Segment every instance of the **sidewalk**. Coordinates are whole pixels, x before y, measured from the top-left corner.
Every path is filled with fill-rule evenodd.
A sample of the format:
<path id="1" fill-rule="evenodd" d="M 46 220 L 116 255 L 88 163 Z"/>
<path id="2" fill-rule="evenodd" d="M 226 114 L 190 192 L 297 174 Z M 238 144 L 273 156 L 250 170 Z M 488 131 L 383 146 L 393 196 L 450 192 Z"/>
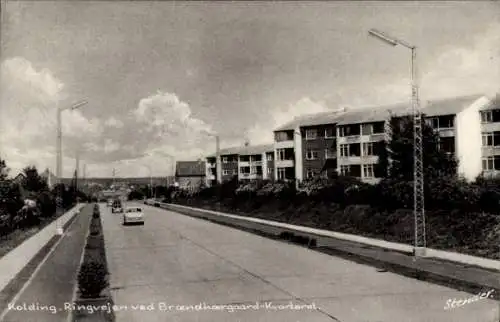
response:
<path id="1" fill-rule="evenodd" d="M 43 264 L 40 269 L 33 277 L 26 289 L 21 293 L 19 298 L 16 302 L 16 308 L 9 310 L 2 322 L 25 322 L 30 321 L 45 322 L 66 321 L 69 311 L 64 309 L 64 303 L 70 303 L 72 299 L 76 275 L 79 265 L 92 212 L 92 207 L 85 207 L 70 226 L 61 241 Z M 29 305 L 34 307 L 31 311 Z"/>

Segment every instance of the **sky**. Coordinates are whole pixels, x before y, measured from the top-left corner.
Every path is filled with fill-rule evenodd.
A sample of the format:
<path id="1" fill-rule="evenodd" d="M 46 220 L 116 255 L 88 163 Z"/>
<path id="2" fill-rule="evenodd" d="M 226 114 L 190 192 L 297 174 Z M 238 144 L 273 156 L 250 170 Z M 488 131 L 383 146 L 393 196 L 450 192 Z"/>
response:
<path id="1" fill-rule="evenodd" d="M 494 1 L 426 2 L 216 2 L 130 1 L 10 1 L 4 2 L 1 30 L 0 123 L 0 157 L 6 159 L 13 175 L 29 164 L 55 172 L 56 109 L 69 107 L 84 98 L 89 102 L 76 110 L 66 110 L 62 113 L 63 145 L 63 175 L 69 177 L 75 169 L 75 157 L 78 150 L 81 169 L 86 163 L 86 177 L 111 177 L 114 168 L 116 175 L 126 177 L 171 174 L 173 161 L 196 160 L 215 151 L 215 134 L 220 135 L 222 148 L 241 145 L 247 140 L 253 145 L 271 143 L 273 129 L 299 115 L 345 108 L 361 108 L 409 101 L 410 51 L 403 47 L 391 47 L 368 35 L 369 28 L 376 28 L 416 46 L 421 100 L 476 94 L 492 95 L 500 90 L 500 3 Z"/>

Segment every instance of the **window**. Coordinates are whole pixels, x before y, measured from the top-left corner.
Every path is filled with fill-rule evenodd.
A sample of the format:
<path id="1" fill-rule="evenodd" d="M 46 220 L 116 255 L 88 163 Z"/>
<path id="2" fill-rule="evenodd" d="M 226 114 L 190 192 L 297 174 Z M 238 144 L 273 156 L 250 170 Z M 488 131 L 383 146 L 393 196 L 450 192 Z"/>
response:
<path id="1" fill-rule="evenodd" d="M 346 176 L 348 176 L 350 173 L 350 165 L 341 165 L 340 169 L 341 175 Z"/>
<path id="2" fill-rule="evenodd" d="M 285 168 L 278 168 L 277 170 L 278 180 L 284 180 L 286 178 L 285 173 L 286 175 Z"/>
<path id="3" fill-rule="evenodd" d="M 438 129 L 439 127 L 439 118 L 437 117 L 432 117 L 425 120 L 426 124 L 434 129 Z"/>
<path id="4" fill-rule="evenodd" d="M 373 124 L 373 134 L 380 134 L 385 132 L 385 122 L 377 122 Z"/>
<path id="5" fill-rule="evenodd" d="M 233 175 L 237 175 L 237 170 L 233 170 Z"/>
<path id="6" fill-rule="evenodd" d="M 373 124 L 363 124 L 362 127 L 362 135 L 369 135 L 373 134 Z"/>
<path id="7" fill-rule="evenodd" d="M 256 166 L 252 166 L 250 169 L 250 173 L 253 174 L 257 174 L 257 167 Z"/>
<path id="8" fill-rule="evenodd" d="M 355 136 L 360 135 L 360 128 L 359 124 L 356 124 L 352 125 L 346 125 L 339 127 L 339 136 L 343 137 L 344 136 Z"/>
<path id="9" fill-rule="evenodd" d="M 482 159 L 482 167 L 484 171 L 493 170 L 494 168 L 494 158 L 491 156 Z"/>
<path id="10" fill-rule="evenodd" d="M 328 127 L 330 128 L 326 128 L 325 131 L 324 137 L 327 138 L 335 138 L 335 129 L 332 127 Z"/>
<path id="11" fill-rule="evenodd" d="M 315 177 L 315 173 L 314 170 L 308 169 L 306 172 L 306 179 L 311 179 Z"/>
<path id="12" fill-rule="evenodd" d="M 454 126 L 454 116 L 450 115 L 445 115 L 447 116 L 443 116 L 439 117 L 439 127 L 443 129 L 446 128 L 453 128 Z"/>
<path id="13" fill-rule="evenodd" d="M 314 160 L 318 159 L 318 155 L 319 155 L 318 151 L 312 150 L 308 150 L 306 153 L 306 160 Z"/>
<path id="14" fill-rule="evenodd" d="M 224 163 L 228 163 L 229 162 L 228 157 L 222 157 L 222 162 Z"/>
<path id="15" fill-rule="evenodd" d="M 331 148 L 330 149 L 326 149 L 325 152 L 325 158 L 328 159 L 332 159 L 336 158 L 336 153 L 335 149 Z"/>
<path id="16" fill-rule="evenodd" d="M 276 142 L 287 141 L 293 140 L 293 135 L 284 131 L 280 132 L 276 132 L 275 135 L 275 140 Z"/>
<path id="17" fill-rule="evenodd" d="M 277 159 L 280 160 L 285 160 L 285 149 L 277 149 Z"/>
<path id="18" fill-rule="evenodd" d="M 269 153 L 266 155 L 267 161 L 273 161 L 273 154 Z"/>
<path id="19" fill-rule="evenodd" d="M 223 169 L 222 174 L 225 175 L 230 175 L 230 171 L 226 169 Z"/>
<path id="20" fill-rule="evenodd" d="M 348 157 L 349 155 L 349 145 L 347 144 L 341 144 L 340 147 L 340 153 L 341 157 Z"/>
<path id="21" fill-rule="evenodd" d="M 269 174 L 269 175 L 273 173 L 273 168 L 267 168 L 267 174 Z"/>
<path id="22" fill-rule="evenodd" d="M 491 111 L 481 111 L 481 122 L 484 123 L 489 123 L 493 122 L 493 112 Z"/>
<path id="23" fill-rule="evenodd" d="M 369 164 L 367 165 L 363 165 L 363 176 L 366 178 L 373 178 L 374 176 L 374 166 L 373 164 Z"/>
<path id="24" fill-rule="evenodd" d="M 315 129 L 307 129 L 305 135 L 306 136 L 306 140 L 313 140 L 317 138 L 317 130 Z"/>
<path id="25" fill-rule="evenodd" d="M 373 143 L 369 142 L 370 143 L 363 143 L 363 156 L 373 156 L 374 154 L 373 147 Z"/>
<path id="26" fill-rule="evenodd" d="M 482 146 L 494 146 L 494 133 L 492 132 L 486 132 L 482 133 Z"/>

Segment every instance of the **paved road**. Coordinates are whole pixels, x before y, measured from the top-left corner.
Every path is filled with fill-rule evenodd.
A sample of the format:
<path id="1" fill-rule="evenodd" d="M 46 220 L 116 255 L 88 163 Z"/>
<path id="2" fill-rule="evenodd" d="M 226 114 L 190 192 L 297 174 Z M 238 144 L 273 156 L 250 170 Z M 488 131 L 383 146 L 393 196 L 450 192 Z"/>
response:
<path id="1" fill-rule="evenodd" d="M 122 227 L 120 215 L 112 214 L 106 209 L 102 213 L 114 301 L 118 308 L 116 314 L 118 322 L 131 321 L 186 321 L 229 322 L 284 321 L 316 322 L 331 321 L 354 322 L 497 322 L 499 317 L 499 303 L 486 298 L 449 311 L 444 309 L 448 300 L 470 298 L 470 294 L 385 272 L 378 272 L 374 268 L 334 257 L 297 246 L 283 243 L 193 218 L 143 205 L 147 216 L 145 226 Z M 249 305 L 234 307 L 235 311 L 229 312 L 231 306 L 226 306 L 224 312 L 212 305 Z M 291 310 L 290 305 L 310 305 L 298 306 Z M 137 306 L 143 304 L 143 309 Z"/>
<path id="2" fill-rule="evenodd" d="M 86 207 L 69 226 L 68 230 L 62 238 L 61 242 L 56 246 L 53 252 L 48 255 L 47 259 L 36 274 L 33 275 L 31 281 L 29 281 L 25 290 L 21 292 L 14 308 L 9 310 L 2 322 L 65 322 L 70 311 L 64 308 L 64 303 L 70 303 L 72 299 L 76 276 L 79 266 L 91 217 L 92 207 Z M 30 305 L 33 305 L 30 311 Z"/>

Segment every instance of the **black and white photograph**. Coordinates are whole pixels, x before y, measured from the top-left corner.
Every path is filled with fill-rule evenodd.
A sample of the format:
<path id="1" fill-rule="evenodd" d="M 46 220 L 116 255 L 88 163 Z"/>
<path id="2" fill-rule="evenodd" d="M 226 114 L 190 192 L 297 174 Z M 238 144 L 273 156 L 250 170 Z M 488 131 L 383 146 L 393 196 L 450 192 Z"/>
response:
<path id="1" fill-rule="evenodd" d="M 500 1 L 304 1 L 0 0 L 0 322 L 500 322 Z"/>

